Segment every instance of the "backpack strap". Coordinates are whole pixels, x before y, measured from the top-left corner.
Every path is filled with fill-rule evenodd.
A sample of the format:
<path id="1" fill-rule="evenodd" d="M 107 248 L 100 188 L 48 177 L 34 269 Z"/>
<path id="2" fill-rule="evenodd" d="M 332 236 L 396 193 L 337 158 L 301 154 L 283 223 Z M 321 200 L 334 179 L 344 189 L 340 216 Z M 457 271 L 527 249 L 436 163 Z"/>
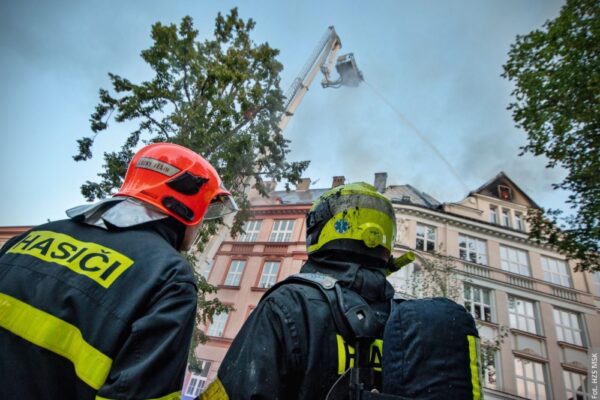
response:
<path id="1" fill-rule="evenodd" d="M 327 301 L 329 305 L 336 327 L 343 338 L 350 343 L 355 343 L 357 339 L 374 339 L 382 337 L 384 325 L 378 321 L 373 311 L 366 301 L 357 293 L 347 290 L 346 295 L 352 296 L 349 302 L 346 301 L 342 287 L 338 284 L 338 280 L 328 275 L 319 273 L 299 273 L 290 276 L 286 279 L 272 286 L 264 295 L 261 300 L 265 298 L 274 290 L 283 285 L 292 283 L 308 285 L 319 289 Z"/>

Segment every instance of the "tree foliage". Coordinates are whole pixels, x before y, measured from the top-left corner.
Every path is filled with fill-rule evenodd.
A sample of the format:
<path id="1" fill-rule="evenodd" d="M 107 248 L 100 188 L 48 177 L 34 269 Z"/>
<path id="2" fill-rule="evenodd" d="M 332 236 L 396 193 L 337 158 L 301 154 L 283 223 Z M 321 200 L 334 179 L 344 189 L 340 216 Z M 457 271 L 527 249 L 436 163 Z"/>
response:
<path id="1" fill-rule="evenodd" d="M 563 189 L 570 192 L 568 203 L 571 208 L 570 216 L 559 210 L 532 211 L 528 219 L 532 226 L 531 237 L 539 241 L 545 241 L 555 246 L 568 257 L 579 261 L 578 270 L 598 270 L 600 266 L 599 246 L 600 242 L 600 4 L 595 0 L 567 0 L 558 17 L 545 23 L 541 29 L 517 37 L 509 52 L 502 76 L 515 83 L 514 99 L 509 106 L 517 126 L 524 129 L 528 137 L 528 142 L 522 149 L 522 154 L 545 155 L 549 161 L 547 168 L 562 167 L 568 172 L 564 181 L 555 184 L 553 189 Z"/>
<path id="2" fill-rule="evenodd" d="M 99 102 L 90 118 L 92 136 L 78 140 L 78 153 L 73 157 L 77 162 L 91 159 L 94 140 L 100 132 L 108 130 L 111 121 L 134 127 L 119 150 L 104 153 L 104 170 L 100 173 L 98 182 L 87 181 L 81 188 L 82 194 L 90 201 L 111 196 L 121 185 L 129 162 L 142 143 L 171 142 L 188 147 L 203 156 L 216 168 L 225 185 L 233 194 L 240 208 L 232 228 L 232 235 L 239 233 L 249 214 L 248 187 L 252 182 L 261 194 L 266 195 L 265 180 L 297 182 L 309 162 L 288 162 L 285 157 L 289 152 L 289 141 L 284 139 L 278 125 L 283 109 L 283 95 L 279 85 L 282 66 L 276 59 L 279 51 L 266 44 L 255 44 L 249 36 L 255 25 L 252 19 L 243 21 L 234 7 L 225 17 L 219 13 L 216 19 L 213 38 L 200 41 L 191 17 L 184 17 L 179 26 L 157 23 L 152 26 L 151 36 L 153 41 L 151 47 L 141 52 L 141 57 L 153 71 L 153 79 L 139 83 L 109 72 L 112 90 L 99 89 Z M 214 315 L 231 308 L 215 298 L 216 289 L 198 274 L 198 304 L 197 327 L 211 322 Z M 193 335 L 190 367 L 197 370 L 200 366 L 193 352 L 197 344 L 206 342 L 206 335 L 198 328 Z M 217 225 L 204 223 L 196 243 L 205 243 L 216 231 Z"/>
<path id="3" fill-rule="evenodd" d="M 261 194 L 266 195 L 265 180 L 297 182 L 309 162 L 288 162 L 289 144 L 277 126 L 283 111 L 283 95 L 279 85 L 282 66 L 276 59 L 278 52 L 266 43 L 257 45 L 249 37 L 256 23 L 251 19 L 243 21 L 234 7 L 226 16 L 218 14 L 215 24 L 214 37 L 200 42 L 191 17 L 184 17 L 179 26 L 157 23 L 152 26 L 152 46 L 141 52 L 141 56 L 153 72 L 153 79 L 139 83 L 109 72 L 112 90 L 100 89 L 99 102 L 90 119 L 93 136 L 78 139 L 78 152 L 74 157 L 78 162 L 92 158 L 92 146 L 97 134 L 108 129 L 111 121 L 134 124 L 134 128 L 119 151 L 104 153 L 104 171 L 98 174 L 100 182 L 87 181 L 81 188 L 82 193 L 89 201 L 111 195 L 121 185 L 128 163 L 141 143 L 156 142 L 173 142 L 187 147 L 202 155 L 217 169 L 226 187 L 232 191 L 241 209 L 232 228 L 232 233 L 237 235 L 248 216 L 249 203 L 245 191 L 252 181 Z"/>

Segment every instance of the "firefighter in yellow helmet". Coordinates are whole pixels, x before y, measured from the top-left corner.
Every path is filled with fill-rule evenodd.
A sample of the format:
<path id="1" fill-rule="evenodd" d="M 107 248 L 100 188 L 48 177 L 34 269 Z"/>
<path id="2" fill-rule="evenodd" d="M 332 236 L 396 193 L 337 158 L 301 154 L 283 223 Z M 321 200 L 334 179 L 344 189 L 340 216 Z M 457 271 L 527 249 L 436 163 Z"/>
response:
<path id="1" fill-rule="evenodd" d="M 219 369 L 217 378 L 202 395 L 201 399 L 325 399 L 332 386 L 356 361 L 357 349 L 353 347 L 355 340 L 362 340 L 370 348 L 368 359 L 361 360 L 373 374 L 367 379 L 364 389 L 380 388 L 381 356 L 381 340 L 394 291 L 386 279 L 386 273 L 390 267 L 392 245 L 397 234 L 392 203 L 372 186 L 365 183 L 352 183 L 331 189 L 316 200 L 306 219 L 308 260 L 297 274 L 276 285 L 265 294 L 234 340 Z"/>
<path id="2" fill-rule="evenodd" d="M 235 204 L 213 167 L 199 155 L 188 149 L 174 144 L 160 143 L 146 146 L 137 153 L 130 164 L 122 187 L 115 197 L 90 205 L 81 206 L 67 211 L 68 219 L 40 225 L 6 243 L 0 251 L 0 399 L 178 399 L 183 381 L 194 320 L 197 300 L 196 286 L 191 267 L 179 251 L 189 247 L 201 221 L 235 210 Z"/>

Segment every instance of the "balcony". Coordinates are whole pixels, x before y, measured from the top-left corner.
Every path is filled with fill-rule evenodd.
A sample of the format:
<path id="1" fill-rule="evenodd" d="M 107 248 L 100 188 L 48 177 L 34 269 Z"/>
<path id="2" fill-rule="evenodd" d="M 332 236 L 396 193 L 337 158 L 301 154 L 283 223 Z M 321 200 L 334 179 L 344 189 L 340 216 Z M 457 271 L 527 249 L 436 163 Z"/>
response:
<path id="1" fill-rule="evenodd" d="M 593 294 L 570 288 L 557 285 L 535 278 L 508 272 L 498 268 L 483 265 L 457 259 L 457 270 L 466 275 L 475 276 L 503 283 L 508 285 L 554 297 L 564 300 L 592 306 L 594 306 L 594 298 Z"/>

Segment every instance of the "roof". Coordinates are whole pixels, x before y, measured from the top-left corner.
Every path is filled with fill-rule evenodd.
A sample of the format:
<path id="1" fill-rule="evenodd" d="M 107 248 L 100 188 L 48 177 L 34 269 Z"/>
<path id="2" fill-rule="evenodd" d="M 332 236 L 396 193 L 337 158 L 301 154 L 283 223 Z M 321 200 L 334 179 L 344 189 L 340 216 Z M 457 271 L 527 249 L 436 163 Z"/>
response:
<path id="1" fill-rule="evenodd" d="M 419 190 L 410 185 L 393 185 L 387 187 L 384 193 L 393 203 L 408 204 L 420 206 L 436 210 L 441 209 L 442 205 L 439 201 L 426 193 Z"/>
<path id="2" fill-rule="evenodd" d="M 284 191 L 286 190 L 278 191 L 274 191 L 268 194 L 270 198 L 279 200 L 283 204 L 311 204 L 320 196 L 324 193 L 331 189 L 329 188 L 322 189 L 311 189 L 299 191 L 297 190 Z"/>
<path id="3" fill-rule="evenodd" d="M 517 191 L 520 196 L 522 196 L 526 203 L 530 204 L 523 204 L 529 207 L 540 208 L 513 180 L 508 177 L 504 171 L 502 171 L 482 185 L 477 189 L 471 192 L 470 191 L 470 195 L 475 194 L 480 194 L 493 197 L 499 198 L 498 194 L 496 189 L 498 185 L 504 185 L 508 186 Z"/>

